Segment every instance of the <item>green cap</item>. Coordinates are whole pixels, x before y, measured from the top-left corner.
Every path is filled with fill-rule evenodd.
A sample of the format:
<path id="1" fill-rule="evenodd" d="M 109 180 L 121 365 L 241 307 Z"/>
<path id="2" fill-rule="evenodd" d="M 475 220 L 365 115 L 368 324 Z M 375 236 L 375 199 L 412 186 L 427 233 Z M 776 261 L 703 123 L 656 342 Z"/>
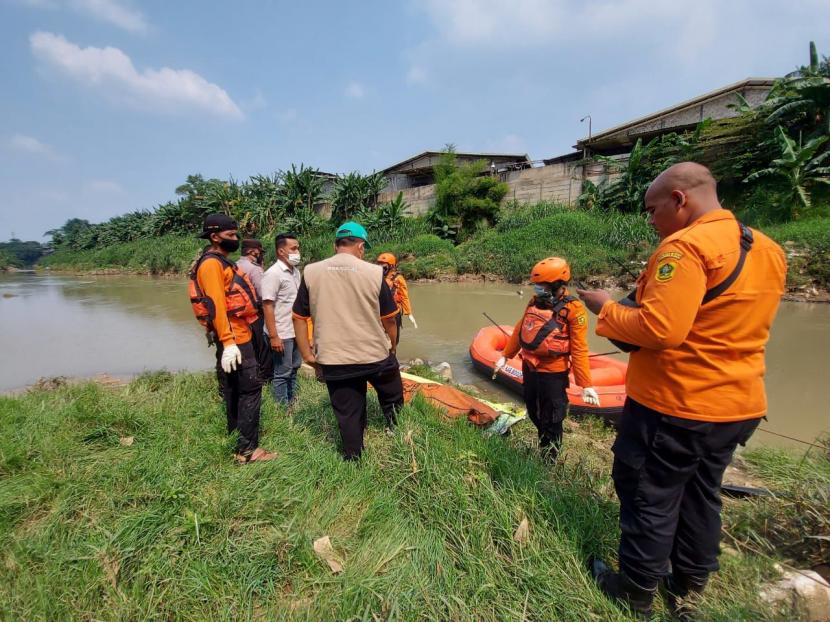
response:
<path id="1" fill-rule="evenodd" d="M 365 228 L 355 221 L 348 221 L 344 223 L 337 229 L 335 237 L 338 239 L 349 237 L 354 237 L 362 239 L 365 243 L 366 248 L 371 248 L 368 239 L 368 235 Z"/>

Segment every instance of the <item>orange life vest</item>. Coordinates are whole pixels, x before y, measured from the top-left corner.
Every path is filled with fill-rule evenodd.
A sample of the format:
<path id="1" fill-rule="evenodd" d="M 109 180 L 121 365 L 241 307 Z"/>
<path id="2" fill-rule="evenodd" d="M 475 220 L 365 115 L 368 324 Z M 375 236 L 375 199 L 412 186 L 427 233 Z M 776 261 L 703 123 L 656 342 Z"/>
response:
<path id="1" fill-rule="evenodd" d="M 399 287 L 398 275 L 397 272 L 391 272 L 391 270 L 389 275 L 385 277 L 391 293 L 393 297 L 394 302 L 400 307 L 402 302 L 403 297 Z"/>
<path id="2" fill-rule="evenodd" d="M 245 319 L 248 323 L 252 323 L 258 319 L 261 306 L 254 287 L 248 276 L 239 269 L 236 264 L 220 254 L 208 251 L 201 256 L 194 266 L 189 276 L 188 291 L 193 310 L 197 320 L 209 332 L 214 330 L 213 323 L 216 313 L 214 302 L 210 297 L 205 295 L 199 286 L 196 277 L 199 267 L 203 261 L 211 258 L 219 260 L 225 268 L 231 268 L 233 275 L 229 289 L 225 291 L 225 303 L 228 317 L 239 317 Z"/>
<path id="3" fill-rule="evenodd" d="M 532 304 L 527 307 L 521 326 L 519 337 L 522 358 L 535 366 L 542 358 L 566 356 L 570 353 L 570 338 L 567 319 L 569 311 L 566 304 L 577 299 L 570 296 L 563 296 L 549 309 L 539 308 Z"/>

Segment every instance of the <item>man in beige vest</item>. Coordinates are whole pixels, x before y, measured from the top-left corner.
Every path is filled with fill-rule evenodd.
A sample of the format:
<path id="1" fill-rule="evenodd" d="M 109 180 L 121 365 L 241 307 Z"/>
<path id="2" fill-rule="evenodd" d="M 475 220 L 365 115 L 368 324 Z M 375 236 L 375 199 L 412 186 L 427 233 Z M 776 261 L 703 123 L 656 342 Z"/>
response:
<path id="1" fill-rule="evenodd" d="M 363 448 L 363 434 L 367 423 L 366 404 L 367 382 L 373 386 L 377 394 L 389 431 L 394 427 L 396 413 L 403 404 L 403 390 L 395 348 L 397 341 L 396 317 L 398 309 L 380 266 L 363 261 L 365 250 L 369 245 L 366 231 L 359 223 L 349 221 L 339 227 L 335 236 L 335 255 L 325 260 L 308 265 L 305 269 L 293 308 L 293 319 L 297 345 L 304 361 L 314 367 L 319 378 L 325 381 L 341 434 L 345 460 L 358 460 Z M 313 322 L 314 353 L 310 346 L 306 327 L 309 317 Z"/>

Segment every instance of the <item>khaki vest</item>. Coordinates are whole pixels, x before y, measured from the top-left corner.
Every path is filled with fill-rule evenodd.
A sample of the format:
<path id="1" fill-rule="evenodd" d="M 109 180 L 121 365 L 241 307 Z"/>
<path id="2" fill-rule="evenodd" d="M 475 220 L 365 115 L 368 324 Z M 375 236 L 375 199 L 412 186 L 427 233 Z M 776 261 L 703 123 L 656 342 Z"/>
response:
<path id="1" fill-rule="evenodd" d="M 379 296 L 383 278 L 382 267 L 361 260 L 348 253 L 339 253 L 328 259 L 308 265 L 304 271 L 304 278 L 309 294 L 310 310 L 314 327 L 315 356 L 320 364 L 327 365 L 342 365 L 375 363 L 387 358 L 390 351 L 390 342 L 380 320 Z"/>

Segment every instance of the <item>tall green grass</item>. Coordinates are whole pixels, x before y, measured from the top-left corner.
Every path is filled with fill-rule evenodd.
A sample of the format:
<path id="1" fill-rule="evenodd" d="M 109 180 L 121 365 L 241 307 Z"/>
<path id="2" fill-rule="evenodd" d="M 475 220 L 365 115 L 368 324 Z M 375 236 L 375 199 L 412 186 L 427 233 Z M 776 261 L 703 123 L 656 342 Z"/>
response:
<path id="1" fill-rule="evenodd" d="M 147 374 L 121 390 L 85 384 L 0 400 L 0 618 L 12 620 L 349 620 L 621 620 L 629 618 L 594 589 L 583 566 L 590 553 L 613 557 L 618 536 L 616 504 L 608 472 L 607 431 L 582 424 L 580 434 L 568 434 L 561 462 L 551 471 L 529 446 L 530 425 L 518 426 L 512 438 L 487 438 L 465 422 L 450 422 L 420 399 L 405 408 L 396 437 L 386 437 L 377 401 L 371 398 L 366 456 L 359 466 L 339 459 L 336 425 L 322 385 L 302 379 L 299 405 L 292 417 L 265 400 L 262 443 L 281 454 L 275 462 L 239 468 L 231 463 L 233 439 L 226 436 L 223 411 L 211 376 Z M 767 620 L 774 614 L 757 598 L 758 583 L 771 575 L 770 564 L 749 555 L 727 556 L 704 601 L 706 619 Z M 313 553 L 312 542 L 328 534 L 345 570 L 336 575 Z M 531 533 L 526 543 L 515 542 L 514 531 L 526 517 Z"/>
<path id="2" fill-rule="evenodd" d="M 128 272 L 159 274 L 186 272 L 194 258 L 205 245 L 205 241 L 192 236 L 168 235 L 160 237 L 110 245 L 90 250 L 78 251 L 60 250 L 39 260 L 39 266 L 67 270 L 88 271 L 112 269 Z"/>
<path id="3" fill-rule="evenodd" d="M 812 218 L 799 221 L 768 226 L 763 228 L 764 232 L 781 244 L 789 251 L 789 263 L 788 280 L 793 284 L 816 283 L 826 288 L 830 288 L 830 218 Z"/>
<path id="4" fill-rule="evenodd" d="M 429 278 L 459 274 L 488 274 L 516 282 L 526 279 L 532 266 L 542 258 L 554 255 L 563 256 L 571 263 L 576 279 L 599 275 L 623 276 L 618 261 L 645 260 L 658 241 L 644 215 L 578 210 L 557 204 L 543 202 L 529 205 L 507 204 L 496 226 L 479 230 L 472 238 L 457 246 L 430 233 L 424 218 L 405 218 L 398 227 L 370 231 L 372 247 L 366 258 L 372 260 L 381 252 L 393 252 L 400 258 L 400 270 L 409 278 Z M 184 272 L 201 246 L 201 240 L 189 237 L 166 236 L 156 239 L 114 245 L 95 250 L 76 252 L 61 251 L 41 260 L 40 265 L 82 271 L 109 269 L 150 273 Z M 790 223 L 765 226 L 761 228 L 782 245 L 789 242 L 790 285 L 816 284 L 830 288 L 830 218 L 814 218 Z M 300 237 L 304 262 L 320 261 L 333 253 L 333 228 L 327 225 L 318 231 Z M 273 234 L 262 237 L 269 263 L 275 260 Z"/>

